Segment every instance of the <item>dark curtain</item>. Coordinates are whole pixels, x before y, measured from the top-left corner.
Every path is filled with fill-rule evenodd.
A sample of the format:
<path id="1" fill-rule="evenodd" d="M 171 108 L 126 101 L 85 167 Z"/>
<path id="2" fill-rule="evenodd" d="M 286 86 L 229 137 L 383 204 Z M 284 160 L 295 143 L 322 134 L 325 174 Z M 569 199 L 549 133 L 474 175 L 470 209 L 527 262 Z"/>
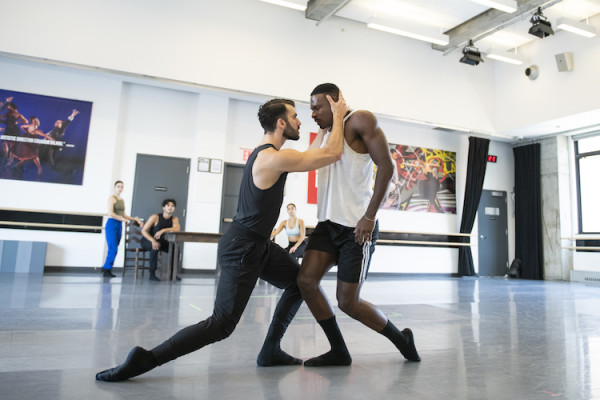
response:
<path id="1" fill-rule="evenodd" d="M 482 188 L 485 175 L 490 140 L 473 137 L 469 137 L 469 149 L 465 193 L 462 216 L 460 229 L 460 233 L 471 233 L 474 223 L 482 191 Z M 469 246 L 459 247 L 459 255 L 458 274 L 461 276 L 474 276 L 475 272 L 471 249 Z M 465 238 L 465 242 L 469 242 L 469 238 Z"/>
<path id="2" fill-rule="evenodd" d="M 516 242 L 515 251 L 515 257 L 521 260 L 520 278 L 543 280 L 543 254 L 542 231 L 541 202 L 541 190 L 540 143 L 533 144 L 514 148 L 513 151 L 515 159 L 515 237 Z"/>

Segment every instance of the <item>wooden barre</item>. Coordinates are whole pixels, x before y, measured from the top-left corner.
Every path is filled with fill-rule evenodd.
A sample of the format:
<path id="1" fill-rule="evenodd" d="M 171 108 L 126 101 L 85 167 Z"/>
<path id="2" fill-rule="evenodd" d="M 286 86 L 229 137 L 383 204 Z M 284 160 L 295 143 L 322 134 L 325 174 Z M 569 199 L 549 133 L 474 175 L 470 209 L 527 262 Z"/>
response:
<path id="1" fill-rule="evenodd" d="M 398 234 L 419 235 L 442 236 L 454 236 L 469 237 L 473 236 L 473 234 L 465 233 L 442 233 L 436 232 L 438 233 L 428 232 L 419 232 L 397 231 L 391 231 L 385 230 L 387 231 L 380 230 L 379 233 L 382 234 Z M 307 231 L 308 230 L 314 230 L 315 228 L 316 227 L 310 226 L 306 226 Z"/>
<path id="2" fill-rule="evenodd" d="M 380 234 L 382 233 L 401 234 L 422 235 L 443 236 L 457 236 L 468 237 L 472 236 L 472 234 L 466 233 L 443 233 L 421 232 L 417 232 L 395 231 L 384 231 L 380 230 Z"/>
<path id="3" fill-rule="evenodd" d="M 600 240 L 600 236 L 591 236 L 587 237 L 564 237 L 560 239 L 562 240 Z"/>
<path id="4" fill-rule="evenodd" d="M 560 248 L 574 250 L 589 250 L 600 251 L 600 247 L 594 247 L 576 246 L 565 246 Z"/>
<path id="5" fill-rule="evenodd" d="M 101 226 L 80 225 L 62 224 L 43 223 L 25 222 L 0 221 L 0 225 L 24 226 L 50 227 L 51 228 L 61 228 L 84 229 L 89 229 L 100 230 L 104 228 Z"/>
<path id="6" fill-rule="evenodd" d="M 46 210 L 35 210 L 29 209 L 7 208 L 0 208 L 0 211 L 26 212 L 31 213 L 54 214 L 79 215 L 83 216 L 102 217 L 107 216 L 107 213 L 98 213 L 76 212 L 68 211 Z"/>
<path id="7" fill-rule="evenodd" d="M 444 242 L 422 241 L 400 240 L 378 239 L 377 243 L 400 244 L 434 245 L 438 246 L 463 247 L 471 246 L 471 243 L 464 243 Z"/>

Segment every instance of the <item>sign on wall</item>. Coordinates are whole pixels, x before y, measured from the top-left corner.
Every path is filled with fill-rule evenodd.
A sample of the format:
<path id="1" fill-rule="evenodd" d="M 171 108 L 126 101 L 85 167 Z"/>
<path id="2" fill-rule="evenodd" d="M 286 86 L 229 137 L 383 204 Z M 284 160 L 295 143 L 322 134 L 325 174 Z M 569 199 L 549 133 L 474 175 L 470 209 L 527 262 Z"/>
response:
<path id="1" fill-rule="evenodd" d="M 26 93 L 0 89 L 0 179 L 5 179 L 82 185 L 92 107 L 92 102 Z"/>
<path id="2" fill-rule="evenodd" d="M 403 145 L 389 144 L 390 153 L 395 163 L 394 173 L 384 200 L 381 205 L 381 209 L 399 210 L 419 212 L 456 213 L 455 177 L 456 173 L 456 152 Z"/>

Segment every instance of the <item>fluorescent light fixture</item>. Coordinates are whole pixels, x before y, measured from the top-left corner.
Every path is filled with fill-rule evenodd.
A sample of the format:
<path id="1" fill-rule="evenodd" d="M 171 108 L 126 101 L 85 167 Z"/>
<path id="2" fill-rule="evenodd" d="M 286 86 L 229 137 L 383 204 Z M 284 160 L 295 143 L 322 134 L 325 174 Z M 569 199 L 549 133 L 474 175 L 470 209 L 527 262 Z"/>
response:
<path id="1" fill-rule="evenodd" d="M 445 46 L 449 44 L 449 36 L 444 34 L 432 32 L 424 33 L 425 32 L 420 33 L 407 31 L 402 29 L 394 28 L 378 24 L 372 23 L 368 23 L 366 27 L 386 32 L 419 40 L 440 45 Z"/>
<path id="2" fill-rule="evenodd" d="M 496 9 L 509 13 L 513 13 L 518 9 L 517 1 L 513 0 L 470 0 L 473 2 L 487 6 Z"/>
<path id="3" fill-rule="evenodd" d="M 305 11 L 306 9 L 306 5 L 302 5 L 294 3 L 289 1 L 281 0 L 261 0 L 261 1 L 272 4 L 285 7 L 290 8 L 301 11 Z"/>
<path id="4" fill-rule="evenodd" d="M 557 28 L 586 37 L 591 38 L 596 36 L 596 28 L 588 24 L 574 20 L 564 17 L 560 17 L 557 21 Z"/>
<path id="5" fill-rule="evenodd" d="M 523 62 L 522 60 L 513 55 L 506 54 L 502 54 L 490 52 L 486 56 L 491 59 L 498 60 L 496 61 L 501 61 L 516 65 L 520 65 L 524 63 Z"/>

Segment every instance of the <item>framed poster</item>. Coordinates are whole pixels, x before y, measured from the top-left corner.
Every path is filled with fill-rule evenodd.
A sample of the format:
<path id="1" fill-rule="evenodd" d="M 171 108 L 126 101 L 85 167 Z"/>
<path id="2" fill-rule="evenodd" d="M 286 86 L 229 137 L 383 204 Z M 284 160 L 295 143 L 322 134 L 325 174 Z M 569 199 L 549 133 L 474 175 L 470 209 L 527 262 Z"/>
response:
<path id="1" fill-rule="evenodd" d="M 82 185 L 92 108 L 92 102 L 26 93 L 0 89 L 0 179 Z"/>

